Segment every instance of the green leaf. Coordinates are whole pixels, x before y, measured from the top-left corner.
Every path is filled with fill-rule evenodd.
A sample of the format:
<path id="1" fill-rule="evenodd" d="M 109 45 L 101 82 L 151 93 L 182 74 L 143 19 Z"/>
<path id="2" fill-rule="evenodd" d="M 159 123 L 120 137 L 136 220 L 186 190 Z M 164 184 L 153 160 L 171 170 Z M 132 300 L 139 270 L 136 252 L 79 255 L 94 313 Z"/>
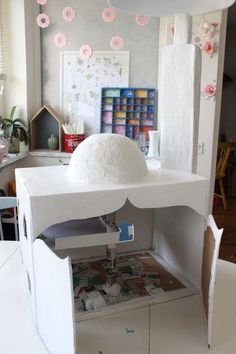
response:
<path id="1" fill-rule="evenodd" d="M 27 145 L 28 145 L 29 140 L 28 133 L 25 129 L 21 127 L 20 129 L 19 127 L 20 134 L 19 139 L 21 142 L 24 141 L 26 146 Z"/>
<path id="2" fill-rule="evenodd" d="M 21 118 L 17 118 L 14 120 L 14 124 L 17 126 L 20 126 L 21 125 L 25 128 L 27 128 L 27 123 Z M 20 123 L 20 125 L 18 124 L 15 123 Z"/>
<path id="3" fill-rule="evenodd" d="M 10 136 L 11 138 L 13 131 L 13 125 L 11 124 L 7 126 L 5 126 L 4 130 L 5 130 L 9 138 Z"/>
<path id="4" fill-rule="evenodd" d="M 13 125 L 13 121 L 8 118 L 3 118 L 2 121 L 3 124 L 6 125 Z"/>
<path id="5" fill-rule="evenodd" d="M 16 106 L 13 106 L 11 110 L 10 117 L 10 118 L 12 121 L 16 110 Z"/>

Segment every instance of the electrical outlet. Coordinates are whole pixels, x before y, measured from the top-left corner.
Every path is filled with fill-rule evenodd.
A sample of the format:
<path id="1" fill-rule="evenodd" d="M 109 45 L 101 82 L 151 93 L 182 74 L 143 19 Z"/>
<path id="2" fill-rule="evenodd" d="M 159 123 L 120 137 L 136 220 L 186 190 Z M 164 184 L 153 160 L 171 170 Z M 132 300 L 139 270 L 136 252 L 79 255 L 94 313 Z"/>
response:
<path id="1" fill-rule="evenodd" d="M 204 152 L 204 143 L 202 142 L 200 143 L 198 143 L 198 154 L 203 154 Z"/>

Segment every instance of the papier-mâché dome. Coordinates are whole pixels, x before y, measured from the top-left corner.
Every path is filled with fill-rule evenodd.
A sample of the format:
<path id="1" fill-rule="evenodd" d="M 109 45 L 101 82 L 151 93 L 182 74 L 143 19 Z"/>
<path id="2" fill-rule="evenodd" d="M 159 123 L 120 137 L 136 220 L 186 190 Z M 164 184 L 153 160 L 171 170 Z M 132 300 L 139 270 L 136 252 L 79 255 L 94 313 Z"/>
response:
<path id="1" fill-rule="evenodd" d="M 148 171 L 144 156 L 137 145 L 133 141 L 123 135 L 103 133 L 92 135 L 79 144 L 79 145 L 73 153 L 69 165 L 69 175 L 81 182 L 98 184 L 107 183 L 119 184 L 128 183 L 139 182 L 147 175 Z"/>

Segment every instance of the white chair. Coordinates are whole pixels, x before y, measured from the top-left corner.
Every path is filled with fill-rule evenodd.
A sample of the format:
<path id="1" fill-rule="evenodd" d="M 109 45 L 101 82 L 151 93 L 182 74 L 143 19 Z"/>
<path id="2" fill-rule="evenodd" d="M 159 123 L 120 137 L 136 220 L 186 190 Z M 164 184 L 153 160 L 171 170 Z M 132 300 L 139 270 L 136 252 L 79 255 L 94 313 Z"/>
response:
<path id="1" fill-rule="evenodd" d="M 12 208 L 14 209 L 14 217 L 13 215 L 15 230 L 15 238 L 16 240 L 20 239 L 18 237 L 17 218 L 17 214 L 16 210 L 17 204 L 17 198 L 15 197 L 0 197 L 0 211 L 5 209 Z M 0 240 L 4 240 L 3 230 L 2 225 L 2 216 L 0 213 Z"/>

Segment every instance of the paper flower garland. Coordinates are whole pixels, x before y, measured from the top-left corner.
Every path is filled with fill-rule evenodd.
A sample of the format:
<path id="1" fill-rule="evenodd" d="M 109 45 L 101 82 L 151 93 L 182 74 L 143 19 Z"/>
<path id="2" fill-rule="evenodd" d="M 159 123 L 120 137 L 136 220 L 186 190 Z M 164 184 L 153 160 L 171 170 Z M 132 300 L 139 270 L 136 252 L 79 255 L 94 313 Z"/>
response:
<path id="1" fill-rule="evenodd" d="M 217 87 L 216 84 L 212 83 L 213 84 L 209 84 L 205 85 L 203 89 L 202 98 L 207 99 L 211 99 L 213 101 L 215 97 L 217 91 Z"/>
<path id="2" fill-rule="evenodd" d="M 140 26 L 146 26 L 144 25 L 148 24 L 149 20 L 149 16 L 143 16 L 137 15 L 135 19 L 136 19 L 136 23 Z"/>
<path id="3" fill-rule="evenodd" d="M 67 43 L 67 36 L 66 38 L 65 34 L 61 33 L 57 33 L 54 37 L 54 42 L 57 47 L 64 47 Z"/>
<path id="4" fill-rule="evenodd" d="M 118 36 L 115 36 L 111 38 L 110 45 L 113 50 L 119 50 L 123 47 L 124 43 L 123 39 L 122 38 Z"/>
<path id="5" fill-rule="evenodd" d="M 62 16 L 65 21 L 70 22 L 74 20 L 76 15 L 76 14 L 75 10 L 71 7 L 65 7 L 62 12 Z"/>
<path id="6" fill-rule="evenodd" d="M 43 5 L 47 3 L 47 0 L 37 0 L 37 2 L 39 5 Z"/>
<path id="7" fill-rule="evenodd" d="M 111 22 L 114 21 L 115 17 L 116 19 L 116 11 L 112 8 L 105 8 L 103 11 L 102 16 L 103 20 L 107 22 Z"/>
<path id="8" fill-rule="evenodd" d="M 50 23 L 50 21 L 49 16 L 43 13 L 38 15 L 36 20 L 39 27 L 44 28 L 48 27 Z"/>
<path id="9" fill-rule="evenodd" d="M 202 44 L 201 48 L 203 52 L 211 57 L 213 56 L 214 52 L 216 52 L 216 46 L 214 42 L 215 41 L 207 41 Z"/>
<path id="10" fill-rule="evenodd" d="M 88 45 L 82 45 L 79 50 L 79 54 L 81 59 L 87 59 L 91 57 L 93 52 L 92 48 Z"/>

